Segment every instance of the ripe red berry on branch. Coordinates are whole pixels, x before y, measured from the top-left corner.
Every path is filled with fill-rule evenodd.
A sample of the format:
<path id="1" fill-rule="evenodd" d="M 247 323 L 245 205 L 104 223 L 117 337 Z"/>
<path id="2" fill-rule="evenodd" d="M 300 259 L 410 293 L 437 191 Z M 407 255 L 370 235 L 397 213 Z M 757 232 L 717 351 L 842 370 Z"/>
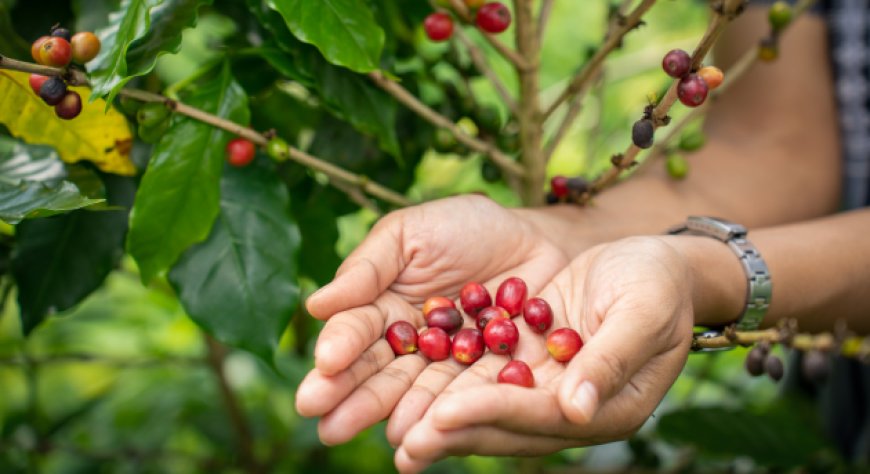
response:
<path id="1" fill-rule="evenodd" d="M 50 77 L 37 74 L 31 74 L 29 78 L 29 84 L 32 89 L 36 95 L 40 95 L 40 90 L 44 82 L 46 82 Z"/>
<path id="2" fill-rule="evenodd" d="M 479 28 L 485 32 L 493 34 L 500 33 L 506 30 L 511 25 L 512 17 L 510 10 L 503 4 L 499 2 L 487 3 L 480 7 L 476 15 L 476 23 Z"/>
<path id="3" fill-rule="evenodd" d="M 59 37 L 50 37 L 40 43 L 39 52 L 40 63 L 47 66 L 58 67 L 64 67 L 68 65 L 72 57 L 72 52 L 70 43 L 63 38 Z"/>
<path id="4" fill-rule="evenodd" d="M 568 196 L 569 191 L 568 186 L 568 181 L 567 177 L 559 175 L 561 176 L 554 176 L 551 180 L 551 191 L 556 198 L 562 199 Z"/>
<path id="5" fill-rule="evenodd" d="M 43 64 L 40 55 L 40 48 L 44 42 L 51 38 L 50 36 L 42 36 L 32 43 L 31 50 L 31 55 L 35 62 L 39 64 Z"/>
<path id="6" fill-rule="evenodd" d="M 449 14 L 441 12 L 436 12 L 427 16 L 423 24 L 425 32 L 430 40 L 438 42 L 448 40 L 452 35 L 454 27 L 453 20 Z"/>
<path id="7" fill-rule="evenodd" d="M 662 63 L 663 70 L 671 77 L 676 78 L 681 78 L 690 72 L 691 64 L 692 63 L 691 56 L 685 51 L 681 49 L 673 49 L 664 56 Z"/>
<path id="8" fill-rule="evenodd" d="M 681 79 L 678 85 L 678 97 L 681 102 L 688 107 L 696 107 L 701 105 L 706 99 L 709 89 L 706 82 L 697 74 L 692 73 L 685 76 Z"/>
<path id="9" fill-rule="evenodd" d="M 82 107 L 81 97 L 76 91 L 68 91 L 61 100 L 55 107 L 55 113 L 60 119 L 70 120 L 76 117 L 81 113 Z"/>
<path id="10" fill-rule="evenodd" d="M 237 167 L 244 167 L 251 163 L 255 157 L 256 149 L 254 144 L 248 140 L 243 138 L 237 138 L 230 141 L 226 146 L 227 159 L 230 164 Z"/>

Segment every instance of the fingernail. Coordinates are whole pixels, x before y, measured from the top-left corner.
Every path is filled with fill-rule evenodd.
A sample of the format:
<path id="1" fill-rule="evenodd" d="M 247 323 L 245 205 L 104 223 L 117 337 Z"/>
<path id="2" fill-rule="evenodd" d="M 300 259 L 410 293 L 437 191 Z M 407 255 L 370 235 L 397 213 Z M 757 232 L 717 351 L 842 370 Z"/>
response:
<path id="1" fill-rule="evenodd" d="M 589 421 L 593 418 L 598 406 L 598 396 L 597 391 L 593 384 L 588 381 L 583 381 L 572 399 L 572 403 L 579 412 Z"/>

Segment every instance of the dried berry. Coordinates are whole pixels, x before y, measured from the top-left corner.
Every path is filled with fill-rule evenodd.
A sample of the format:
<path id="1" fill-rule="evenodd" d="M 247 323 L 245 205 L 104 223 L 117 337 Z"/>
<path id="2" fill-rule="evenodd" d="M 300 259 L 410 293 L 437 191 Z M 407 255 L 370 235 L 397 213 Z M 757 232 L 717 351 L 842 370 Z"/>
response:
<path id="1" fill-rule="evenodd" d="M 523 317 L 530 329 L 534 332 L 541 334 L 545 333 L 552 325 L 553 321 L 553 313 L 549 304 L 541 298 L 534 297 L 526 301 L 523 310 Z"/>
<path id="2" fill-rule="evenodd" d="M 578 351 L 582 348 L 583 344 L 582 339 L 576 331 L 570 328 L 565 327 L 553 331 L 547 338 L 546 345 L 551 357 L 560 362 L 566 362 L 571 360 Z"/>
<path id="3" fill-rule="evenodd" d="M 425 317 L 428 326 L 441 328 L 448 333 L 454 333 L 463 325 L 463 318 L 457 309 L 448 307 L 439 307 L 431 310 Z"/>
<path id="4" fill-rule="evenodd" d="M 692 61 L 691 56 L 685 51 L 681 49 L 674 49 L 667 53 L 664 57 L 662 63 L 663 70 L 671 77 L 676 78 L 681 78 L 690 72 Z"/>
<path id="5" fill-rule="evenodd" d="M 765 362 L 767 355 L 762 349 L 756 346 L 748 354 L 745 361 L 745 367 L 748 373 L 754 377 L 762 375 L 765 371 Z"/>
<path id="6" fill-rule="evenodd" d="M 681 102 L 688 107 L 696 107 L 701 105 L 706 99 L 708 92 L 708 87 L 705 81 L 697 74 L 689 74 L 680 80 L 677 91 Z"/>
<path id="7" fill-rule="evenodd" d="M 472 328 L 463 328 L 454 337 L 451 351 L 454 359 L 459 362 L 466 365 L 471 365 L 482 357 L 485 349 L 483 334 L 479 330 Z"/>
<path id="8" fill-rule="evenodd" d="M 632 129 L 632 140 L 634 145 L 642 149 L 647 149 L 653 146 L 654 140 L 655 127 L 651 119 L 642 119 L 634 122 Z"/>
<path id="9" fill-rule="evenodd" d="M 57 77 L 52 77 L 45 81 L 44 81 L 40 89 L 40 96 L 46 104 L 54 106 L 58 104 L 64 97 L 66 95 L 67 89 L 66 83 L 61 79 Z"/>
<path id="10" fill-rule="evenodd" d="M 396 321 L 387 328 L 385 335 L 386 339 L 396 355 L 403 355 L 413 353 L 418 350 L 418 335 L 416 330 L 413 325 L 406 321 Z"/>
<path id="11" fill-rule="evenodd" d="M 515 324 L 511 319 L 501 318 L 494 318 L 487 324 L 483 333 L 485 345 L 494 353 L 500 355 L 505 355 L 512 354 L 516 348 L 519 338 L 519 332 Z"/>
<path id="12" fill-rule="evenodd" d="M 527 295 L 527 287 L 525 283 L 522 279 L 515 277 L 511 277 L 502 282 L 497 290 L 495 301 L 496 306 L 503 308 L 513 317 L 519 315 L 522 311 Z"/>
<path id="13" fill-rule="evenodd" d="M 765 369 L 767 373 L 772 380 L 777 381 L 781 380 L 784 374 L 784 366 L 782 361 L 778 356 L 769 355 L 765 362 Z"/>
<path id="14" fill-rule="evenodd" d="M 532 372 L 528 365 L 524 362 L 519 360 L 510 360 L 499 373 L 497 377 L 498 383 L 507 383 L 530 388 L 534 387 L 534 377 Z"/>
<path id="15" fill-rule="evenodd" d="M 432 361 L 440 361 L 448 358 L 451 351 L 451 343 L 449 335 L 443 329 L 436 327 L 429 327 L 420 332 L 418 336 L 417 344 L 421 353 Z"/>
<path id="16" fill-rule="evenodd" d="M 483 285 L 475 282 L 469 282 L 460 291 L 460 304 L 463 310 L 468 316 L 476 318 L 479 311 L 487 307 L 492 305 L 492 300 L 490 294 Z"/>
<path id="17" fill-rule="evenodd" d="M 813 350 L 803 354 L 802 365 L 802 372 L 805 378 L 811 381 L 818 382 L 824 381 L 828 377 L 830 370 L 830 361 L 828 355 L 818 350 Z"/>

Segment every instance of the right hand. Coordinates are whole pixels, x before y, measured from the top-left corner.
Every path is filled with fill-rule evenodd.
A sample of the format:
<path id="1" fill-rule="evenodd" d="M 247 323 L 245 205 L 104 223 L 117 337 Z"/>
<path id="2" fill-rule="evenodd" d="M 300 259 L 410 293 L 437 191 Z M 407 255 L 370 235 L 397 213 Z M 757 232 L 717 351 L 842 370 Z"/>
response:
<path id="1" fill-rule="evenodd" d="M 382 219 L 338 270 L 335 279 L 309 298 L 306 305 L 313 316 L 326 321 L 315 346 L 315 366 L 299 386 L 296 401 L 297 411 L 304 416 L 321 416 L 318 428 L 321 440 L 329 445 L 348 441 L 364 429 L 390 416 L 386 434 L 393 445 L 399 445 L 408 429 L 421 418 L 436 396 L 465 368 L 451 359 L 429 364 L 422 355 L 396 358 L 383 336 L 386 327 L 396 320 L 406 320 L 418 327 L 425 325 L 420 308 L 427 297 L 440 295 L 455 298 L 464 283 L 475 281 L 485 284 L 493 296 L 499 283 L 511 275 L 525 279 L 530 295 L 539 292 L 571 259 L 527 219 L 528 212 L 510 211 L 481 196 L 461 196 L 437 201 L 393 212 Z"/>

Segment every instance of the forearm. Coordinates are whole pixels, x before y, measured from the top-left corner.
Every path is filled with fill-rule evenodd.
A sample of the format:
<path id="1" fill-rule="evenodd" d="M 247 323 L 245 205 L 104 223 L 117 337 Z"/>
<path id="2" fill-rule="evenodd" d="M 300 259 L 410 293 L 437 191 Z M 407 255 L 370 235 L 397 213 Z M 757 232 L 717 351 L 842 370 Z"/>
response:
<path id="1" fill-rule="evenodd" d="M 749 238 L 759 250 L 769 268 L 773 284 L 773 297 L 763 326 L 772 326 L 782 319 L 795 319 L 803 331 L 831 330 L 838 321 L 844 321 L 849 328 L 864 334 L 870 334 L 870 229 L 870 208 L 797 224 L 750 231 Z M 711 238 L 699 237 L 669 236 L 664 238 L 687 257 L 693 278 L 693 296 L 698 324 L 718 325 L 732 322 L 745 306 L 746 278 L 735 256 L 726 245 Z"/>

